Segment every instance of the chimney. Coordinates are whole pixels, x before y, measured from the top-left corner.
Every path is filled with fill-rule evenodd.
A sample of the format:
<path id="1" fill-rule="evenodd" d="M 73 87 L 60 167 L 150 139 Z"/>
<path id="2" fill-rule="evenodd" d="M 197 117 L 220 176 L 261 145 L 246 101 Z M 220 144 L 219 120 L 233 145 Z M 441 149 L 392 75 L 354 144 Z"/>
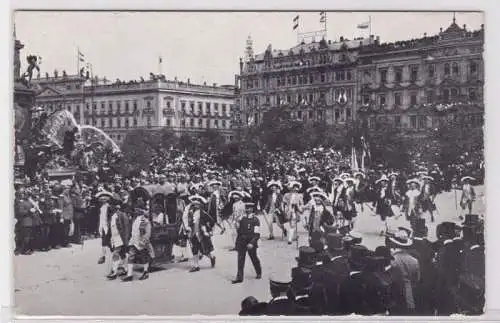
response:
<path id="1" fill-rule="evenodd" d="M 440 33 L 444 32 L 443 31 L 443 28 L 441 26 L 440 28 Z"/>
<path id="2" fill-rule="evenodd" d="M 241 75 L 243 71 L 243 61 L 241 57 L 240 57 L 239 61 L 240 73 Z"/>
<path id="3" fill-rule="evenodd" d="M 203 85 L 206 86 L 206 81 L 205 82 L 204 80 Z"/>

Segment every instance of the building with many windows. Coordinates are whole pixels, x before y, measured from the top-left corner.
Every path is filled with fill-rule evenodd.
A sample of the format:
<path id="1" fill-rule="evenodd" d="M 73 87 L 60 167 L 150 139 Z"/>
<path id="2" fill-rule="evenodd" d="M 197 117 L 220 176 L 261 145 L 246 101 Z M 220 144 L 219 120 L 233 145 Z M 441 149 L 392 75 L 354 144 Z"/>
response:
<path id="1" fill-rule="evenodd" d="M 249 57 L 245 62 L 240 61 L 240 76 L 239 74 L 241 126 L 261 123 L 264 113 L 272 108 L 279 108 L 288 111 L 292 117 L 308 122 L 321 121 L 331 124 L 344 123 L 355 118 L 357 89 L 356 82 L 356 69 L 360 49 L 378 41 L 373 37 L 350 40 L 342 38 L 337 42 L 327 41 L 323 39 L 318 42 L 314 41 L 307 43 L 303 42 L 288 50 L 274 50 L 270 44 L 264 53 Z"/>
<path id="2" fill-rule="evenodd" d="M 445 118 L 463 121 L 466 125 L 480 128 L 483 122 L 484 108 L 483 102 L 484 68 L 483 62 L 484 26 L 478 31 L 469 31 L 465 25 L 460 28 L 454 18 L 452 24 L 445 30 L 441 29 L 437 35 L 429 36 L 425 34 L 422 38 L 385 44 L 376 43 L 361 49 L 357 71 L 359 100 L 358 116 L 365 121 L 368 128 L 375 129 L 381 124 L 389 123 L 407 133 L 417 133 L 438 127 L 441 119 Z"/>
<path id="3" fill-rule="evenodd" d="M 264 112 L 272 108 L 284 109 L 294 118 L 305 122 L 322 121 L 333 126 L 357 119 L 363 121 L 370 128 L 375 130 L 378 125 L 388 121 L 406 133 L 416 133 L 437 126 L 442 118 L 461 119 L 468 125 L 481 127 L 484 113 L 483 100 L 484 71 L 483 60 L 484 30 L 470 31 L 465 26 L 459 27 L 454 18 L 452 24 L 445 30 L 441 29 L 437 35 L 390 43 L 381 43 L 379 37 L 350 40 L 342 38 L 336 42 L 327 41 L 323 39 L 319 42 L 302 43 L 288 50 L 273 50 L 270 44 L 264 53 L 250 56 L 244 61 L 240 59 L 240 73 L 237 77 L 240 103 L 239 111 L 241 127 L 261 123 Z"/>
<path id="4" fill-rule="evenodd" d="M 56 71 L 53 76 L 47 75 L 34 81 L 38 84 L 39 92 L 36 99 L 37 105 L 47 108 L 49 112 L 63 108 L 71 111 L 79 124 L 91 125 L 101 129 L 109 134 L 112 139 L 118 143 L 122 142 L 130 130 L 139 128 L 152 129 L 169 128 L 179 135 L 183 133 L 195 134 L 211 129 L 219 131 L 228 141 L 233 139 L 232 130 L 232 111 L 234 110 L 235 92 L 234 86 L 198 85 L 176 80 L 172 81 L 155 77 L 150 80 L 124 82 L 118 81 L 110 83 L 105 80 L 87 80 L 79 76 L 59 75 Z"/>

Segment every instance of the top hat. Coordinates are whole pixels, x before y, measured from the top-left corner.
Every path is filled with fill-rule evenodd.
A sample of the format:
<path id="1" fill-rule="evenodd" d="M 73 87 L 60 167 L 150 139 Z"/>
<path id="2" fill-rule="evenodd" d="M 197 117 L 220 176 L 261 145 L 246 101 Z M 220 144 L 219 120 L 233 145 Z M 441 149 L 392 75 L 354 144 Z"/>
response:
<path id="1" fill-rule="evenodd" d="M 296 292 L 301 292 L 305 290 L 308 290 L 312 288 L 312 271 L 309 269 L 301 267 L 294 267 L 291 272 L 292 276 L 291 288 Z"/>
<path id="2" fill-rule="evenodd" d="M 477 237 L 478 231 L 479 233 L 478 226 L 479 225 L 468 224 L 462 226 L 463 238 L 463 240 L 473 242 Z"/>
<path id="3" fill-rule="evenodd" d="M 306 246 L 302 246 L 300 247 L 299 248 L 299 255 L 296 259 L 298 263 L 299 266 L 309 268 L 313 266 L 315 262 L 315 256 L 316 252 L 314 248 Z"/>
<path id="4" fill-rule="evenodd" d="M 277 273 L 273 273 L 270 278 L 269 283 L 270 281 L 270 291 L 273 296 L 288 292 L 290 290 L 291 286 L 291 281 L 292 281 L 290 273 L 279 275 Z"/>
<path id="5" fill-rule="evenodd" d="M 329 233 L 326 237 L 326 242 L 329 250 L 342 250 L 343 248 L 342 238 L 343 238 L 341 234 L 331 233 Z"/>
<path id="6" fill-rule="evenodd" d="M 438 238 L 447 239 L 452 239 L 457 236 L 456 235 L 456 230 L 457 226 L 455 223 L 451 222 L 441 222 L 436 228 L 436 234 Z"/>
<path id="7" fill-rule="evenodd" d="M 349 262 L 352 264 L 350 265 L 364 266 L 364 258 L 370 254 L 370 252 L 366 247 L 359 245 L 355 245 L 350 247 L 350 251 Z"/>
<path id="8" fill-rule="evenodd" d="M 413 233 L 415 236 L 422 237 L 427 236 L 428 232 L 428 229 L 425 224 L 425 219 L 421 218 L 415 218 L 414 221 L 413 227 L 414 229 Z"/>
<path id="9" fill-rule="evenodd" d="M 324 250 L 324 244 L 321 239 L 317 240 L 311 240 L 310 245 L 315 251 L 317 253 L 318 253 Z"/>
<path id="10" fill-rule="evenodd" d="M 310 242 L 321 240 L 322 236 L 322 233 L 319 231 L 314 231 L 312 232 L 311 233 L 309 238 L 310 240 Z"/>
<path id="11" fill-rule="evenodd" d="M 480 223 L 479 216 L 478 214 L 466 214 L 465 216 L 464 223 L 463 221 L 462 225 L 467 225 L 478 224 Z"/>

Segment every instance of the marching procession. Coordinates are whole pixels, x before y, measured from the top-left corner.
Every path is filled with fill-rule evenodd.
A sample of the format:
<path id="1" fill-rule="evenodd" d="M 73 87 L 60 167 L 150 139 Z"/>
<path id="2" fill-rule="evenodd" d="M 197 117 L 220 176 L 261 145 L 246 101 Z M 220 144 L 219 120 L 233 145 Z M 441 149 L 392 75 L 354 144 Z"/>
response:
<path id="1" fill-rule="evenodd" d="M 185 156 L 155 161 L 150 168 L 130 178 L 110 173 L 91 176 L 77 173 L 70 179 L 51 181 L 38 172 L 34 178 L 16 181 L 15 218 L 16 253 L 25 254 L 84 243 L 85 239 L 100 237 L 102 254 L 96 256 L 98 264 L 110 264 L 107 279 L 127 281 L 148 279 L 154 260 L 163 252 L 169 262 L 187 263 L 186 270 L 193 274 L 201 270 L 200 261 L 207 260 L 210 267 L 215 267 L 217 253 L 212 240 L 214 234 L 230 235 L 237 258 L 237 269 L 233 284 L 243 283 L 245 259 L 248 252 L 257 280 L 262 278 L 262 265 L 258 255 L 259 240 L 283 240 L 283 244 L 299 247 L 299 234 L 306 231 L 308 244 L 299 248 L 298 263 L 288 277 L 270 277 L 271 302 L 265 304 L 251 297 L 243 301 L 241 315 L 301 315 L 386 314 L 391 315 L 422 314 L 481 313 L 484 305 L 484 242 L 482 217 L 472 213 L 477 196 L 473 187 L 482 183 L 484 164 L 451 165 L 445 170 L 434 164 L 426 170 L 422 166 L 413 171 L 388 169 L 350 170 L 340 153 L 319 154 L 316 150 L 305 157 L 284 152 L 271 153 L 260 170 L 250 164 L 245 168 L 229 170 L 216 165 L 208 156 Z M 453 222 L 438 223 L 435 243 L 427 240 L 427 222 L 440 222 L 440 208 L 435 202 L 436 195 L 449 190 L 454 191 L 460 225 Z M 355 231 L 358 218 L 370 215 L 380 217 L 380 226 L 373 229 L 373 233 L 385 238 L 386 243 L 372 251 L 362 245 L 363 236 Z M 159 191 L 171 202 L 160 203 L 152 197 Z M 407 224 L 404 228 L 393 223 L 398 218 L 404 218 Z M 141 265 L 142 271 L 138 277 L 134 276 L 134 265 Z M 260 236 L 264 225 L 269 236 Z"/>

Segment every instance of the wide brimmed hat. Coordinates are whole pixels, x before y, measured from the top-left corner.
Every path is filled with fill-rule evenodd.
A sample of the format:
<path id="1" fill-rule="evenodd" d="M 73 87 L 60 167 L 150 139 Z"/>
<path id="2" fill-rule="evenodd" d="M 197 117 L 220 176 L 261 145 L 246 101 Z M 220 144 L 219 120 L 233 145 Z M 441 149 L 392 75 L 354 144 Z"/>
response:
<path id="1" fill-rule="evenodd" d="M 472 181 L 476 180 L 475 179 L 474 177 L 470 176 L 465 176 L 461 178 L 461 182 L 463 182 L 467 180 Z"/>
<path id="2" fill-rule="evenodd" d="M 354 231 L 350 231 L 347 235 L 343 237 L 343 240 L 344 244 L 351 245 L 356 245 L 361 243 L 363 239 L 362 235 L 359 233 Z"/>
<path id="3" fill-rule="evenodd" d="M 210 186 L 216 185 L 220 185 L 221 187 L 222 183 L 220 181 L 216 180 L 213 180 L 209 181 L 207 185 Z"/>
<path id="4" fill-rule="evenodd" d="M 99 192 L 94 196 L 98 199 L 104 198 L 111 199 L 113 196 L 114 195 L 110 192 L 104 190 Z"/>
<path id="5" fill-rule="evenodd" d="M 360 171 L 356 171 L 358 172 L 354 172 L 353 176 L 355 177 L 360 176 L 364 178 L 366 177 L 364 173 Z"/>
<path id="6" fill-rule="evenodd" d="M 245 307 L 244 308 L 242 304 L 242 309 L 239 313 L 240 316 L 250 316 L 265 315 L 267 308 L 268 303 L 266 302 L 256 302 L 258 303 L 250 304 Z"/>
<path id="7" fill-rule="evenodd" d="M 268 188 L 271 188 L 272 186 L 276 186 L 277 188 L 282 189 L 282 186 L 280 182 L 276 181 L 270 181 L 267 185 Z"/>
<path id="8" fill-rule="evenodd" d="M 335 177 L 333 180 L 333 182 L 338 182 L 343 183 L 343 179 L 339 177 Z"/>
<path id="9" fill-rule="evenodd" d="M 421 178 L 423 179 L 427 179 L 431 181 L 434 181 L 434 178 L 433 177 L 428 175 L 425 175 Z"/>
<path id="10" fill-rule="evenodd" d="M 296 259 L 298 263 L 299 266 L 309 268 L 315 265 L 315 256 L 316 252 L 314 248 L 307 246 L 302 246 L 300 247 L 299 248 L 299 255 Z"/>
<path id="11" fill-rule="evenodd" d="M 387 241 L 388 241 L 393 245 L 397 247 L 404 248 L 405 248 L 409 247 L 413 245 L 413 241 L 411 237 L 411 236 L 407 230 L 398 230 L 393 234 L 387 235 Z"/>
<path id="12" fill-rule="evenodd" d="M 291 181 L 288 186 L 291 188 L 298 187 L 299 191 L 302 187 L 302 184 L 300 182 L 296 181 Z"/>
<path id="13" fill-rule="evenodd" d="M 316 181 L 320 182 L 322 180 L 317 176 L 312 176 L 308 178 L 308 180 L 309 182 Z"/>
<path id="14" fill-rule="evenodd" d="M 419 187 L 420 185 L 420 184 L 418 180 L 416 179 L 410 179 L 405 182 L 408 184 L 409 184 L 413 183 L 418 185 Z"/>
<path id="15" fill-rule="evenodd" d="M 323 190 L 319 187 L 309 187 L 311 188 L 307 188 L 306 191 L 308 194 L 312 194 L 314 192 L 322 192 Z"/>
<path id="16" fill-rule="evenodd" d="M 346 178 L 351 177 L 351 174 L 346 172 L 345 172 L 341 174 L 340 175 L 339 177 L 343 180 Z"/>
<path id="17" fill-rule="evenodd" d="M 343 237 L 341 234 L 333 233 L 329 233 L 326 237 L 326 243 L 329 250 L 342 250 L 343 248 Z"/>
<path id="18" fill-rule="evenodd" d="M 355 179 L 351 177 L 346 178 L 344 179 L 344 183 L 348 184 L 347 183 L 349 182 L 354 183 L 355 181 Z"/>
<path id="19" fill-rule="evenodd" d="M 237 197 L 239 197 L 241 200 L 243 197 L 243 192 L 241 191 L 232 191 L 228 194 L 228 198 Z"/>
<path id="20" fill-rule="evenodd" d="M 314 192 L 310 194 L 312 198 L 313 198 L 317 197 L 322 199 L 323 200 L 327 200 L 328 198 L 328 196 L 323 192 Z"/>
<path id="21" fill-rule="evenodd" d="M 377 184 L 383 181 L 389 182 L 389 178 L 385 175 L 382 175 L 380 179 L 379 177 L 379 179 L 375 181 L 375 184 Z"/>
<path id="22" fill-rule="evenodd" d="M 194 202 L 199 202 L 206 205 L 207 201 L 203 196 L 199 195 L 193 195 L 189 197 L 189 201 Z"/>

